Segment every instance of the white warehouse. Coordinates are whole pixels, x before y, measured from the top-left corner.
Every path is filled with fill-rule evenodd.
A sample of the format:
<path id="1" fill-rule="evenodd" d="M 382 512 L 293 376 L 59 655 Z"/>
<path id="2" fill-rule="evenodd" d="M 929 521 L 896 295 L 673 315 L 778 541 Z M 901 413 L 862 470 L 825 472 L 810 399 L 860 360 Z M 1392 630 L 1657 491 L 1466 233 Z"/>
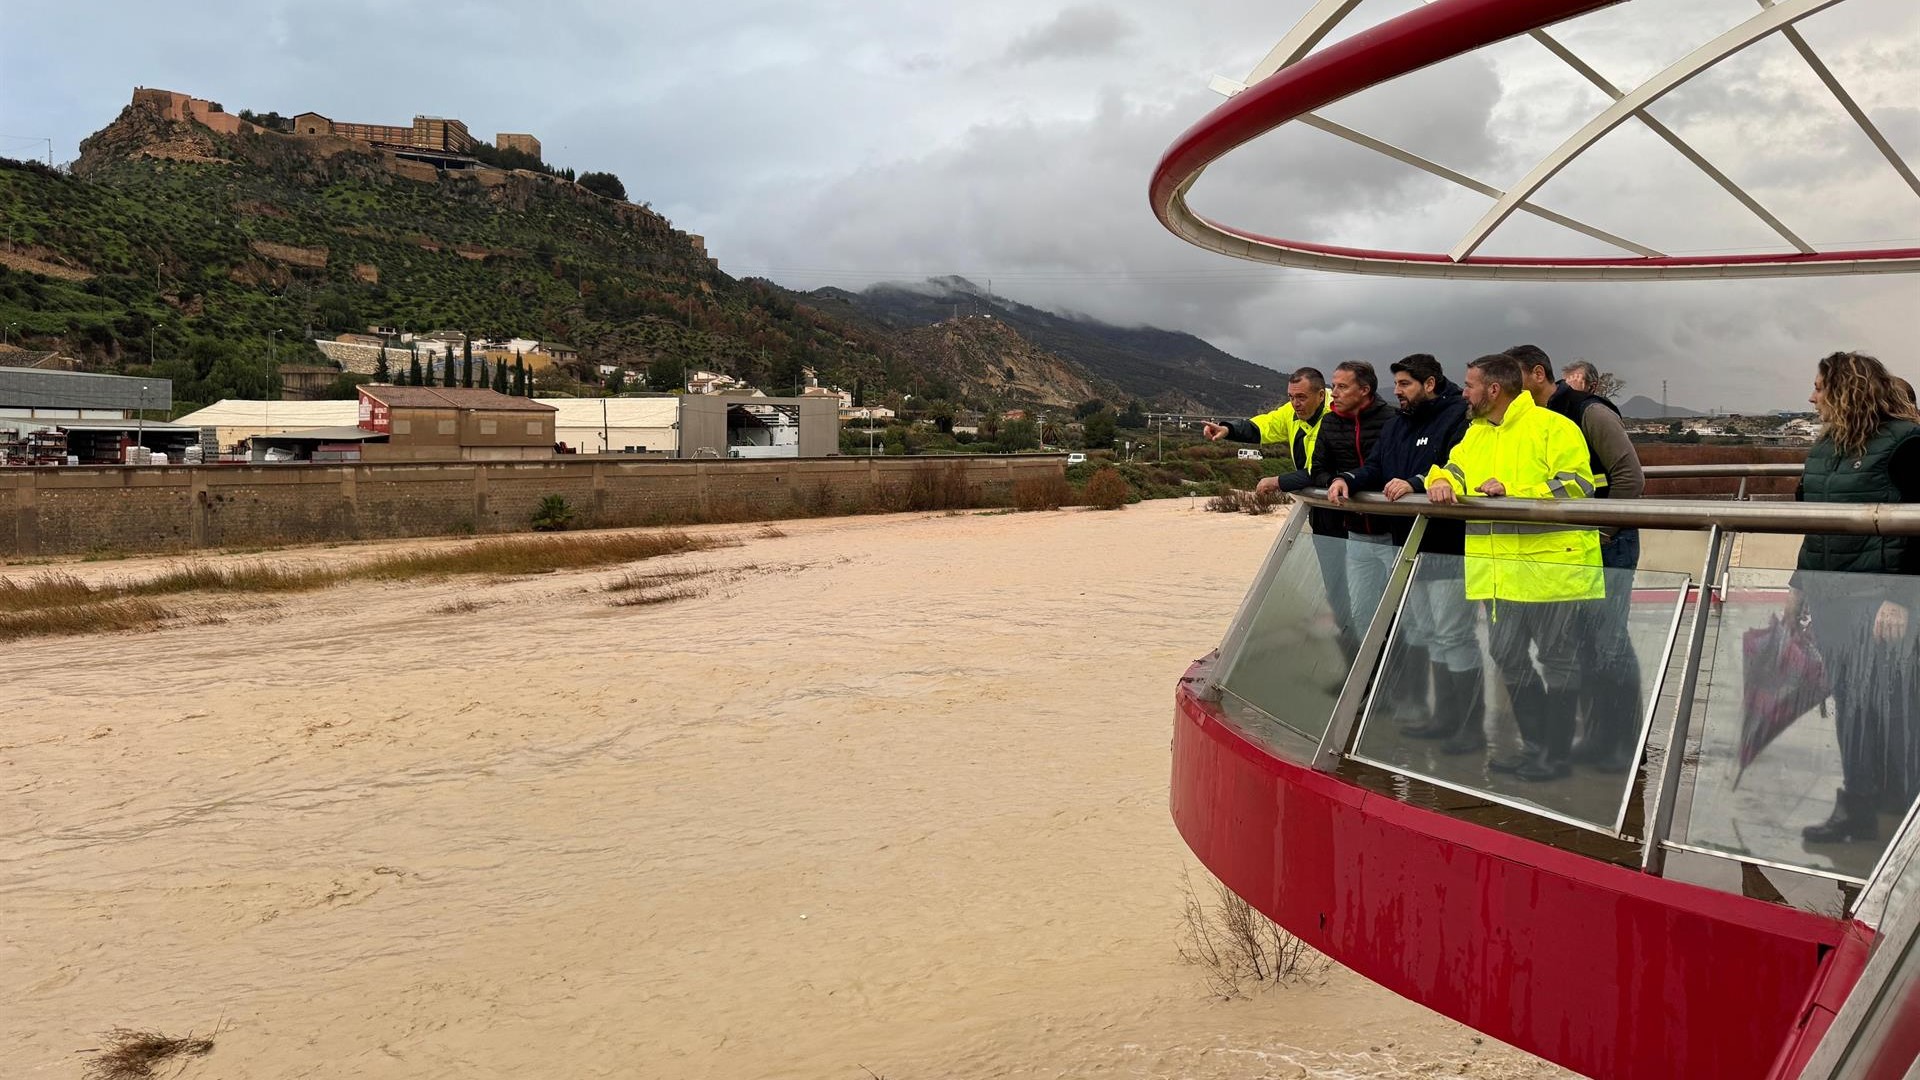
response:
<path id="1" fill-rule="evenodd" d="M 576 453 L 645 453 L 672 457 L 677 453 L 680 398 L 673 396 L 623 398 L 538 398 L 539 403 L 555 408 L 555 439 Z M 262 434 L 286 434 L 303 430 L 352 427 L 359 422 L 357 401 L 270 401 L 226 399 L 173 421 L 175 425 L 215 429 L 219 444 L 223 448 Z"/>

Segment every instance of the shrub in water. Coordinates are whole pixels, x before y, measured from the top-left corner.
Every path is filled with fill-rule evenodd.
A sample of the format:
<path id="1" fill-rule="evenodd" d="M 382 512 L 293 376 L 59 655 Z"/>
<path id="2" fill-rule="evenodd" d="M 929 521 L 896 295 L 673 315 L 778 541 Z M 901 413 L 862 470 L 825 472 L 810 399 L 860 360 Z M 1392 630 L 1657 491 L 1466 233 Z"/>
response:
<path id="1" fill-rule="evenodd" d="M 1131 488 L 1116 468 L 1106 467 L 1095 472 L 1086 487 L 1086 501 L 1091 508 L 1102 510 L 1120 510 L 1128 502 L 1131 495 Z"/>

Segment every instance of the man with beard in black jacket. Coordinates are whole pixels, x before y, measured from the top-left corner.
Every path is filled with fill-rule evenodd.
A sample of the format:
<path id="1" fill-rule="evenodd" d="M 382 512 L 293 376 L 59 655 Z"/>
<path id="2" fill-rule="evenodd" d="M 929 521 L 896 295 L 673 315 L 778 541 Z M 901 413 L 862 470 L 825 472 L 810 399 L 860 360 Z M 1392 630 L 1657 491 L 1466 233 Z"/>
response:
<path id="1" fill-rule="evenodd" d="M 1443 557 L 1425 563 L 1404 608 L 1407 620 L 1394 665 L 1396 675 L 1385 693 L 1389 708 L 1402 720 L 1402 732 L 1410 737 L 1444 739 L 1443 752 L 1468 754 L 1485 746 L 1483 671 L 1474 620 L 1474 605 L 1462 600 L 1461 571 L 1464 543 L 1463 521 L 1429 518 L 1420 550 Z M 1430 354 L 1414 354 L 1390 366 L 1400 410 L 1385 423 L 1372 456 L 1357 468 L 1341 471 L 1328 485 L 1331 500 L 1343 503 L 1352 492 L 1381 491 L 1391 502 L 1424 491 L 1427 471 L 1446 462 L 1453 447 L 1463 438 L 1471 419 L 1465 398 Z M 1412 518 L 1388 517 L 1396 546 L 1404 543 L 1411 528 Z M 1435 691 L 1430 705 L 1426 690 L 1429 678 Z"/>
<path id="2" fill-rule="evenodd" d="M 1336 367 L 1331 381 L 1329 411 L 1322 423 L 1312 470 L 1313 487 L 1325 487 L 1342 473 L 1363 467 L 1373 455 L 1381 431 L 1393 411 L 1377 396 L 1377 376 L 1371 363 L 1347 360 Z M 1394 559 L 1394 539 L 1388 519 L 1349 513 L 1345 521 L 1347 536 L 1345 548 L 1347 611 L 1335 613 L 1342 620 L 1343 640 L 1358 644 L 1384 594 Z"/>

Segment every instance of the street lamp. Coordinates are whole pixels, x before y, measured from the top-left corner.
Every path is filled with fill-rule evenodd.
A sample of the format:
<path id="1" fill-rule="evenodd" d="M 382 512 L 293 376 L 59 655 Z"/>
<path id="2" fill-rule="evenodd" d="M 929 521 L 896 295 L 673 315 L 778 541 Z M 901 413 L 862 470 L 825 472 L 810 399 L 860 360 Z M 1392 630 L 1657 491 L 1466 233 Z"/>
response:
<path id="1" fill-rule="evenodd" d="M 137 435 L 136 446 L 144 449 L 144 423 L 145 399 L 148 388 L 144 383 L 140 388 L 139 406 L 137 424 Z M 141 455 L 140 454 L 136 452 L 134 456 L 136 463 Z"/>
<path id="2" fill-rule="evenodd" d="M 265 400 L 263 411 L 263 427 L 270 427 L 270 412 L 273 389 L 272 384 L 274 364 L 274 353 L 277 336 L 282 330 L 276 329 L 269 332 L 269 353 L 264 396 Z"/>
<path id="3" fill-rule="evenodd" d="M 5 344 L 9 340 L 11 329 L 19 325 L 17 321 L 6 323 L 4 332 L 0 332 L 0 344 Z"/>
<path id="4" fill-rule="evenodd" d="M 150 325 L 149 334 L 149 366 L 153 365 L 157 359 L 155 347 L 155 334 L 158 330 L 166 327 L 161 323 L 155 323 Z"/>

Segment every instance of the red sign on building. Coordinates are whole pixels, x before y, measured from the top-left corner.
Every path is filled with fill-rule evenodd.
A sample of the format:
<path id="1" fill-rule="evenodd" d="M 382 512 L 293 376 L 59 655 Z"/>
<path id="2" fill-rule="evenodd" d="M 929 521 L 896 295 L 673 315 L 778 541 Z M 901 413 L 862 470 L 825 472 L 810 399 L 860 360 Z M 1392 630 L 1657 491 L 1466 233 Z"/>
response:
<path id="1" fill-rule="evenodd" d="M 391 434 L 390 411 L 389 406 L 371 397 L 363 387 L 358 392 L 358 424 L 359 428 Z"/>

